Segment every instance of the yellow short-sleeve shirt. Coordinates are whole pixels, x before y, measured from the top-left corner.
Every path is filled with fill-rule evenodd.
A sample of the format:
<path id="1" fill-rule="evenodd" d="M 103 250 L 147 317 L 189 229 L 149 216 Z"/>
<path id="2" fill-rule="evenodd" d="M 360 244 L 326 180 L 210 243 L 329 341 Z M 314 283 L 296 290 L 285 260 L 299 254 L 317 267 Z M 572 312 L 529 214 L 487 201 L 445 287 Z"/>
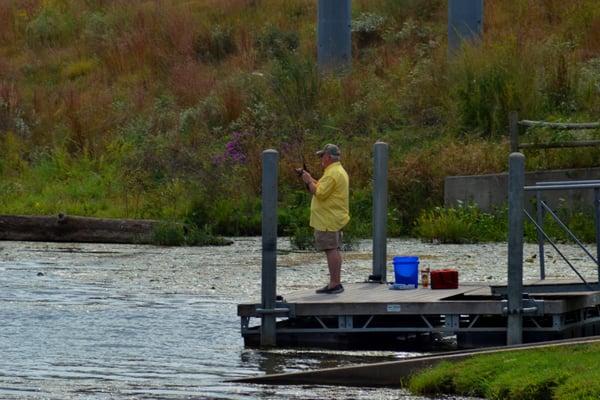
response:
<path id="1" fill-rule="evenodd" d="M 340 162 L 334 162 L 326 167 L 323 175 L 318 181 L 316 185 L 316 191 L 312 198 L 311 205 L 310 226 L 317 230 L 324 231 L 339 231 L 350 221 L 349 208 L 349 177 Z"/>

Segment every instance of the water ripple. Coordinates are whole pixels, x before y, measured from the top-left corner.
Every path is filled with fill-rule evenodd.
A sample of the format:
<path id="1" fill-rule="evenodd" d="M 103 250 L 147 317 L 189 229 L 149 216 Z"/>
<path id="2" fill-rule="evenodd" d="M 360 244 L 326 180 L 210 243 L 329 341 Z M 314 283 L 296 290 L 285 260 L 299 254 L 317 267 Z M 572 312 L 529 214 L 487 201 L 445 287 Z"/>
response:
<path id="1" fill-rule="evenodd" d="M 383 399 L 414 398 L 402 390 L 300 386 L 266 386 L 225 383 L 230 379 L 274 372 L 284 372 L 398 359 L 413 354 L 389 352 L 339 352 L 299 349 L 254 350 L 243 348 L 236 304 L 260 299 L 260 238 L 240 238 L 230 247 L 178 248 L 127 245 L 2 242 L 0 256 L 0 398 L 31 399 L 151 399 L 214 399 L 331 399 L 370 398 Z M 418 255 L 423 265 L 433 268 L 451 267 L 459 269 L 462 280 L 481 282 L 506 282 L 506 246 L 502 244 L 455 246 L 433 246 L 410 240 L 390 240 L 387 256 Z M 290 251 L 288 240 L 280 238 L 278 245 L 278 291 L 283 294 L 295 290 L 322 286 L 328 275 L 322 254 Z M 370 242 L 362 242 L 358 250 L 344 253 L 343 278 L 345 282 L 361 282 L 372 272 Z M 548 276 L 571 277 L 572 273 L 549 253 L 546 269 Z M 594 277 L 596 266 L 582 258 L 577 249 L 567 246 L 564 252 L 579 259 L 584 276 Z M 535 261 L 525 264 L 524 273 L 526 280 L 537 277 L 539 267 Z M 525 245 L 525 258 L 537 252 L 535 246 Z"/>

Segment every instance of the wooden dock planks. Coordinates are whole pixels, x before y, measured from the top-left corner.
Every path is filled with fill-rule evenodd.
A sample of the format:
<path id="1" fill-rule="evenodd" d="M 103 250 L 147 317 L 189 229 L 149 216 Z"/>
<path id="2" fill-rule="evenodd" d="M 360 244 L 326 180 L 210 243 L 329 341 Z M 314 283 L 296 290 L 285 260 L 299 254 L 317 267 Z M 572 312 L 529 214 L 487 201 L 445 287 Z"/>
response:
<path id="1" fill-rule="evenodd" d="M 499 296 L 492 297 L 490 287 L 479 284 L 463 284 L 457 289 L 434 290 L 427 288 L 419 288 L 411 290 L 390 290 L 387 285 L 375 283 L 347 283 L 345 292 L 338 294 L 316 294 L 313 289 L 294 292 L 284 297 L 285 303 L 294 305 L 296 315 L 348 315 L 415 314 L 502 314 L 504 305 Z M 535 298 L 544 300 L 544 313 L 560 313 L 600 303 L 600 292 L 583 292 L 551 293 L 536 293 Z M 257 317 L 256 308 L 260 308 L 259 304 L 246 303 L 238 305 L 238 316 Z"/>

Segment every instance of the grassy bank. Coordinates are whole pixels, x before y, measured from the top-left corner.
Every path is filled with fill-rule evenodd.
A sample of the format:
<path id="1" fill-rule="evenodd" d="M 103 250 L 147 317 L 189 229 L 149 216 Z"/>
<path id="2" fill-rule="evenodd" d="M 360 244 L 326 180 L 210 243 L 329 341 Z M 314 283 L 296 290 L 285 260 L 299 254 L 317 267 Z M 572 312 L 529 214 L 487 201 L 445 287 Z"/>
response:
<path id="1" fill-rule="evenodd" d="M 507 169 L 507 112 L 517 109 L 524 118 L 558 121 L 595 121 L 600 110 L 600 28 L 600 5 L 595 0 L 573 2 L 511 0 L 485 3 L 484 41 L 448 58 L 446 46 L 446 1 L 353 0 L 353 69 L 342 76 L 320 75 L 316 67 L 316 2 L 309 0 L 198 0 L 184 1 L 56 0 L 0 1 L 0 214 L 68 214 L 103 217 L 154 218 L 190 223 L 200 230 L 226 235 L 251 235 L 260 232 L 260 157 L 263 149 L 274 148 L 280 152 L 280 234 L 294 234 L 307 224 L 308 198 L 292 169 L 305 161 L 312 172 L 320 172 L 313 152 L 327 142 L 339 143 L 351 181 L 352 224 L 348 233 L 357 237 L 370 234 L 371 145 L 378 139 L 390 143 L 390 235 L 412 234 L 418 217 L 442 204 L 444 176 L 499 172 Z M 600 149 L 528 151 L 527 169 L 596 166 Z M 568 139 L 574 133 L 530 131 L 532 141 Z"/>
<path id="2" fill-rule="evenodd" d="M 443 394 L 480 397 L 488 399 L 504 399 L 521 400 L 544 399 L 571 400 L 596 399 L 600 397 L 600 344 L 590 344 L 541 349 L 505 352 L 489 355 L 477 356 L 465 361 L 454 363 L 445 362 L 431 369 L 412 377 L 408 385 L 413 393 L 425 395 L 439 395 Z"/>
<path id="3" fill-rule="evenodd" d="M 506 207 L 500 208 L 492 212 L 484 212 L 472 204 L 463 204 L 452 208 L 437 207 L 423 211 L 417 219 L 412 234 L 426 242 L 443 243 L 472 243 L 504 241 L 508 240 L 508 211 Z M 556 212 L 557 216 L 573 233 L 579 240 L 585 243 L 592 243 L 596 241 L 594 210 L 578 211 L 572 211 L 565 208 L 559 208 Z M 574 242 L 570 236 L 553 218 L 549 213 L 545 213 L 543 227 L 546 234 L 555 242 Z M 537 242 L 537 229 L 533 223 L 525 218 L 524 225 L 524 237 L 527 242 Z M 536 215 L 532 211 L 530 215 Z"/>

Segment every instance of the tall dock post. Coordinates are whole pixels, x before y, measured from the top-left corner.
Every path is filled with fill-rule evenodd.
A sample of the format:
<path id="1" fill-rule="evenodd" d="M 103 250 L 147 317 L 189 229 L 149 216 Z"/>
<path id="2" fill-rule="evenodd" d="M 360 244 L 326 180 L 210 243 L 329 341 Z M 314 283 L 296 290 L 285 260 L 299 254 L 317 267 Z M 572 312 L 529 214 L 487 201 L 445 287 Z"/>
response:
<path id="1" fill-rule="evenodd" d="M 597 271 L 597 279 L 600 283 L 600 189 L 596 188 L 594 191 L 594 207 L 595 219 L 596 249 Z"/>
<path id="2" fill-rule="evenodd" d="M 484 0 L 448 0 L 448 51 L 450 55 L 460 48 L 461 44 L 464 40 L 476 40 L 481 38 L 483 29 L 483 20 Z"/>
<path id="3" fill-rule="evenodd" d="M 272 346 L 276 345 L 276 317 L 274 313 L 276 304 L 276 269 L 277 229 L 277 177 L 278 151 L 271 149 L 262 152 L 262 265 L 261 288 L 262 306 L 263 312 L 261 326 L 261 346 Z"/>
<path id="4" fill-rule="evenodd" d="M 317 55 L 319 70 L 324 71 L 333 71 L 346 69 L 350 67 L 351 63 L 351 0 L 318 0 L 318 9 L 317 13 L 318 25 L 317 33 L 318 37 L 317 50 Z"/>
<path id="5" fill-rule="evenodd" d="M 523 229 L 524 223 L 523 219 L 524 199 L 524 170 L 525 158 L 523 154 L 519 153 L 511 153 L 509 157 L 509 177 L 508 190 L 509 212 L 508 263 L 508 285 L 507 290 L 508 298 L 507 345 L 522 344 L 522 298 L 523 284 L 522 280 L 523 276 Z"/>
<path id="6" fill-rule="evenodd" d="M 388 144 L 383 142 L 376 142 L 373 147 L 374 155 L 374 171 L 373 194 L 373 269 L 372 280 L 383 283 L 387 281 L 386 267 L 387 249 L 387 214 L 388 192 Z"/>

